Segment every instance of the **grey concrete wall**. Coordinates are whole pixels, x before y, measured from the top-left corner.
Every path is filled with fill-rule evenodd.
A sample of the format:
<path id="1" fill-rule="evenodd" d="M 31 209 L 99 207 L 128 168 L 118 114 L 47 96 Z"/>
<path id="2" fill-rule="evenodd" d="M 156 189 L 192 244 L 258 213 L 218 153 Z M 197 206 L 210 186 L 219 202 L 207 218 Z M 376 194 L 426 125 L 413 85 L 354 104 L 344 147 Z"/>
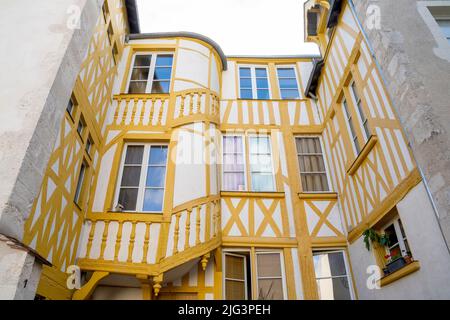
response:
<path id="1" fill-rule="evenodd" d="M 450 244 L 450 59 L 450 48 L 425 5 L 446 4 L 450 5 L 450 1 L 380 0 L 353 0 L 358 17 L 375 52 L 375 57 L 379 63 L 395 108 L 406 133 L 417 162 L 423 171 L 440 216 L 440 221 L 447 243 Z M 374 19 L 377 10 L 379 10 L 381 22 L 378 29 Z"/>
<path id="2" fill-rule="evenodd" d="M 420 264 L 419 270 L 379 289 L 369 289 L 366 282 L 370 274 L 366 269 L 371 265 L 376 265 L 374 253 L 366 249 L 362 237 L 348 247 L 355 281 L 358 292 L 359 299 L 442 299 L 450 299 L 450 258 L 443 240 L 430 202 L 427 197 L 423 183 L 421 183 L 413 189 L 398 203 L 397 207 L 413 256 Z"/>
<path id="3" fill-rule="evenodd" d="M 2 62 L 0 77 L 0 233 L 21 240 L 23 236 L 23 226 L 30 212 L 34 200 L 38 194 L 46 167 L 53 148 L 62 118 L 83 59 L 86 53 L 88 44 L 100 12 L 103 0 L 2 0 L 0 14 L 0 58 Z M 81 15 L 79 28 L 72 28 L 70 24 L 77 15 L 77 7 Z"/>

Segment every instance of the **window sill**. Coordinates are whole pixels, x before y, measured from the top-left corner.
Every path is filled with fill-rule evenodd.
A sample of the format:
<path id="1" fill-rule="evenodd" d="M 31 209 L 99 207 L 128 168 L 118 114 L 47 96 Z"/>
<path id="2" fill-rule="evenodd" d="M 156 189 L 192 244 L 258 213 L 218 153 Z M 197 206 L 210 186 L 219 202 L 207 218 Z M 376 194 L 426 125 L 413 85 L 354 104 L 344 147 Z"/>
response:
<path id="1" fill-rule="evenodd" d="M 371 136 L 359 154 L 350 166 L 348 167 L 347 172 L 350 175 L 354 175 L 358 169 L 367 157 L 376 144 L 378 140 L 377 136 L 375 135 L 371 135 Z"/>
<path id="2" fill-rule="evenodd" d="M 298 193 L 298 197 L 301 199 L 307 200 L 311 199 L 312 200 L 335 200 L 338 198 L 338 194 L 335 192 L 304 192 L 302 193 Z"/>
<path id="3" fill-rule="evenodd" d="M 156 98 L 167 99 L 170 97 L 170 93 L 120 93 L 122 94 L 117 94 L 112 97 L 115 99 L 119 99 L 117 98 L 123 99 L 142 98 L 140 99 L 147 98 Z"/>
<path id="4" fill-rule="evenodd" d="M 393 282 L 397 281 L 397 280 L 406 276 L 420 269 L 420 266 L 419 261 L 413 261 L 392 273 L 387 275 L 387 276 L 382 277 L 379 282 L 381 287 L 385 286 Z"/>
<path id="5" fill-rule="evenodd" d="M 221 191 L 220 194 L 223 197 L 240 197 L 261 198 L 284 198 L 286 193 L 282 192 L 265 192 L 245 191 Z"/>

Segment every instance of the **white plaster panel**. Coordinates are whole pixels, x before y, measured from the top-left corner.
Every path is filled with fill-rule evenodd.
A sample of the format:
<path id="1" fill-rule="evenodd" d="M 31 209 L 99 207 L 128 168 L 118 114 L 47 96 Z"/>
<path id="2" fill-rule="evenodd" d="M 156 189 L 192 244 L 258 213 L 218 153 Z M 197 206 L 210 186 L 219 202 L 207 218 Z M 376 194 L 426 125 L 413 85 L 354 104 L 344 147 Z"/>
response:
<path id="1" fill-rule="evenodd" d="M 209 58 L 206 57 L 196 52 L 189 50 L 185 50 L 180 48 L 178 51 L 176 73 L 175 78 L 182 78 L 192 80 L 199 83 L 205 87 L 209 86 L 208 85 L 208 80 Z"/>
<path id="2" fill-rule="evenodd" d="M 104 155 L 102 159 L 98 176 L 95 195 L 94 194 L 94 198 L 92 210 L 95 212 L 103 212 L 104 208 L 106 193 L 109 183 L 110 174 L 112 166 L 114 155 L 116 151 L 117 145 L 113 145 Z"/>
<path id="3" fill-rule="evenodd" d="M 222 72 L 222 99 L 237 99 L 236 90 L 236 64 L 234 61 L 227 61 L 228 66 L 227 70 Z"/>

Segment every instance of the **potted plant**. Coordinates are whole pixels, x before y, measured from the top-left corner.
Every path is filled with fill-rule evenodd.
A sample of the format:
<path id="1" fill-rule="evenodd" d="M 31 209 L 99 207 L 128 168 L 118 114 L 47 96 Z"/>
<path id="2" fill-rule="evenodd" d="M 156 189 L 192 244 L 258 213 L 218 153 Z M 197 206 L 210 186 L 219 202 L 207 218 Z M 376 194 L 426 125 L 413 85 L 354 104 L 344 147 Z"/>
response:
<path id="1" fill-rule="evenodd" d="M 386 264 L 386 267 L 388 271 L 388 273 L 392 273 L 396 271 L 406 265 L 406 262 L 403 256 L 397 256 L 394 258 L 390 257 L 390 262 Z"/>

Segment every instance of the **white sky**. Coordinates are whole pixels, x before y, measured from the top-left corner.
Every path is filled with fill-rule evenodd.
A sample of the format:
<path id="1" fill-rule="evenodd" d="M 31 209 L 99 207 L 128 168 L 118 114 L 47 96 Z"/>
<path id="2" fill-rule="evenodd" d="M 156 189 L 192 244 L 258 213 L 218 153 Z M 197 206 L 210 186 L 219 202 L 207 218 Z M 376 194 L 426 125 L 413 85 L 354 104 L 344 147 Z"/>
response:
<path id="1" fill-rule="evenodd" d="M 319 52 L 315 44 L 303 42 L 303 4 L 306 0 L 137 0 L 139 13 L 141 33 L 152 32 L 187 31 L 199 33 L 209 37 L 219 44 L 226 55 L 279 55 L 318 54 Z"/>

